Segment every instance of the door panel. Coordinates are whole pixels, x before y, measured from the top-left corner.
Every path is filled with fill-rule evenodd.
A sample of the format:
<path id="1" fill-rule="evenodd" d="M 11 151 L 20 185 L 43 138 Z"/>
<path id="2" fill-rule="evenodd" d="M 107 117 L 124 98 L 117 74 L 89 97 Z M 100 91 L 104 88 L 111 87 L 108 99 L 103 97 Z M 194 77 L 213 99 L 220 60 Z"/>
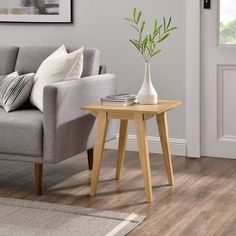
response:
<path id="1" fill-rule="evenodd" d="M 201 16 L 201 89 L 201 139 L 202 155 L 229 158 L 236 158 L 236 46 L 234 46 L 234 41 L 236 44 L 236 15 L 231 9 L 236 9 L 236 0 L 211 1 L 211 9 L 207 10 L 202 7 Z M 235 28 L 231 27 L 235 23 Z M 227 2 L 232 5 L 226 5 Z"/>
<path id="2" fill-rule="evenodd" d="M 218 98 L 218 124 L 217 128 L 218 134 L 218 139 L 221 141 L 233 139 L 235 139 L 231 141 L 236 141 L 236 109 L 233 109 L 233 101 L 236 101 L 235 81 L 236 79 L 236 66 L 228 65 L 222 65 L 218 66 L 218 85 L 217 83 L 218 89 L 217 87 L 218 92 L 217 96 Z"/>

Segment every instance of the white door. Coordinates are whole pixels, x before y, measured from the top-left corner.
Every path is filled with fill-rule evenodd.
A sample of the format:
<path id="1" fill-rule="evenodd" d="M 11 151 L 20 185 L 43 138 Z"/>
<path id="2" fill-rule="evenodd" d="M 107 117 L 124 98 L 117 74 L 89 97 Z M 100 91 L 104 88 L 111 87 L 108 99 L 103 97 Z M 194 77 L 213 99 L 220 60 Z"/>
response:
<path id="1" fill-rule="evenodd" d="M 201 153 L 205 156 L 210 156 L 236 159 L 236 0 L 211 0 L 211 9 L 204 9 L 203 2 L 202 0 L 201 21 L 201 89 Z"/>

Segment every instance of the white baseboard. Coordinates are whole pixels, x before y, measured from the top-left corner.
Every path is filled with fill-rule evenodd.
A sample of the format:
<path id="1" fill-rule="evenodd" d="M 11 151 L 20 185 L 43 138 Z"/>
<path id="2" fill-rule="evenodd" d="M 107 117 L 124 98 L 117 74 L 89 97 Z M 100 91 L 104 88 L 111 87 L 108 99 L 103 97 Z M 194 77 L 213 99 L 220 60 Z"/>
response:
<path id="1" fill-rule="evenodd" d="M 186 140 L 184 139 L 176 139 L 170 138 L 170 144 L 171 152 L 173 155 L 182 156 L 186 156 Z M 153 153 L 162 154 L 162 150 L 159 137 L 155 137 L 149 136 L 148 139 L 149 145 L 149 149 L 150 153 Z M 126 150 L 129 151 L 138 151 L 136 136 L 137 135 L 128 135 L 127 147 Z M 115 149 L 115 151 L 118 147 L 118 143 L 119 135 L 117 135 L 115 139 L 107 143 L 106 144 L 105 148 L 108 149 Z"/>

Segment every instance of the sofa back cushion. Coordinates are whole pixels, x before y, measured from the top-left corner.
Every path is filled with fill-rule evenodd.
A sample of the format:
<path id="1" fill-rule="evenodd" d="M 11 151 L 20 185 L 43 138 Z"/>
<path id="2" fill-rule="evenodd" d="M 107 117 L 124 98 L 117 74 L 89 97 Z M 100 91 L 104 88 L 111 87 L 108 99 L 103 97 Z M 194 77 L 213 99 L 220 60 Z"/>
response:
<path id="1" fill-rule="evenodd" d="M 19 48 L 17 47 L 11 46 L 7 46 L 5 47 L 0 47 L 0 76 L 2 75 L 6 75 L 12 73 L 14 70 L 16 61 Z"/>
<path id="2" fill-rule="evenodd" d="M 33 72 L 35 73 L 38 69 L 42 62 L 51 54 L 58 49 L 55 47 L 33 46 L 24 46 L 19 49 L 19 51 L 16 63 L 15 70 L 19 72 L 19 74 L 25 74 Z M 95 75 L 99 73 L 100 61 L 100 53 L 101 52 L 96 49 L 90 48 L 85 48 L 84 51 L 84 66 L 83 70 L 82 77 L 88 76 Z M 77 50 L 79 48 L 74 48 L 70 47 L 72 48 L 67 48 L 67 51 L 70 52 Z"/>

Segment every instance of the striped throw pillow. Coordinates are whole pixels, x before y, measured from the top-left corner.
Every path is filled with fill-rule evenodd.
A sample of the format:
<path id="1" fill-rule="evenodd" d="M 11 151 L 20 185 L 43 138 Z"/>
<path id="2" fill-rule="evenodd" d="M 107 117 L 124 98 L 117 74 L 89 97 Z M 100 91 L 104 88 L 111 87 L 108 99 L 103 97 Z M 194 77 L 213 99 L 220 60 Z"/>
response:
<path id="1" fill-rule="evenodd" d="M 0 80 L 0 106 L 4 108 L 6 112 L 14 111 L 15 110 L 22 106 L 28 99 L 30 95 L 33 86 L 34 80 L 34 73 L 27 74 L 23 75 L 19 75 L 16 72 L 11 74 Z"/>

